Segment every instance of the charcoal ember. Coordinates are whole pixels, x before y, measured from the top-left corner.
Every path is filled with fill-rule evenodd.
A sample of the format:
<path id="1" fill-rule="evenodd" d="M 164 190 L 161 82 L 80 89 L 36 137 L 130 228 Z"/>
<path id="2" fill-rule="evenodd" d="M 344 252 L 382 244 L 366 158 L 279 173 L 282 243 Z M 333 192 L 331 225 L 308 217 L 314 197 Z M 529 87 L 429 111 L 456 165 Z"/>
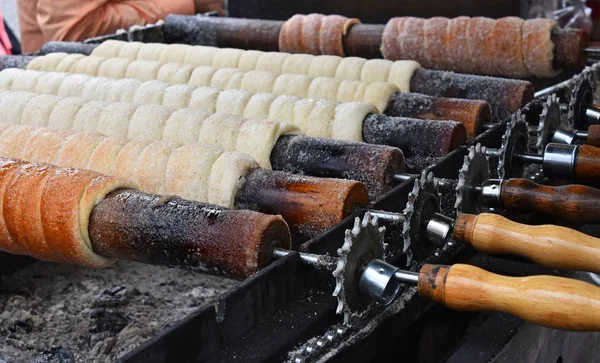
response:
<path id="1" fill-rule="evenodd" d="M 121 285 L 116 285 L 103 291 L 99 298 L 94 303 L 94 307 L 113 307 L 125 305 L 130 302 L 132 297 L 140 294 L 139 290 L 135 289 L 129 289 Z"/>
<path id="2" fill-rule="evenodd" d="M 95 326 L 92 328 L 92 332 L 110 332 L 114 334 L 118 333 L 129 324 L 130 319 L 125 316 L 122 312 L 104 309 L 105 308 L 94 309 L 91 313 L 91 317 L 94 321 Z"/>
<path id="3" fill-rule="evenodd" d="M 75 363 L 75 358 L 73 354 L 70 349 L 62 346 L 56 346 L 58 347 L 53 347 L 41 353 L 33 359 L 30 363 Z"/>

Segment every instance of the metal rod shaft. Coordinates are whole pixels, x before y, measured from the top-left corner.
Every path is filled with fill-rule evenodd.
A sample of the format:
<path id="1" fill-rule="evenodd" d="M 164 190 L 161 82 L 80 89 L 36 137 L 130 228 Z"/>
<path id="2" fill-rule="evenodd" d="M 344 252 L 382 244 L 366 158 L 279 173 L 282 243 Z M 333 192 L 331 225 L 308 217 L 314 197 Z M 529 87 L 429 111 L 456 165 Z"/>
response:
<path id="1" fill-rule="evenodd" d="M 588 132 L 586 131 L 577 131 L 576 133 L 576 137 L 579 139 L 587 139 L 588 136 Z"/>
<path id="2" fill-rule="evenodd" d="M 394 273 L 394 278 L 399 281 L 403 283 L 408 283 L 413 285 L 417 285 L 419 280 L 419 273 L 415 272 L 399 270 Z"/>
<path id="3" fill-rule="evenodd" d="M 320 255 L 301 252 L 298 252 L 303 263 L 309 266 L 319 269 L 323 269 L 332 271 L 337 267 L 338 258 L 333 257 L 325 255 Z M 276 248 L 273 252 L 273 257 L 277 259 L 284 257 L 297 251 L 288 250 L 279 248 Z"/>
<path id="4" fill-rule="evenodd" d="M 390 223 L 397 224 L 401 223 L 402 219 L 402 214 L 393 212 L 372 210 L 370 213 L 372 217 L 376 217 L 381 220 L 383 220 Z"/>
<path id="5" fill-rule="evenodd" d="M 521 160 L 531 162 L 537 164 L 542 164 L 544 161 L 544 156 L 540 155 L 528 154 L 524 153 L 526 154 L 514 154 L 514 157 Z"/>
<path id="6" fill-rule="evenodd" d="M 392 178 L 394 182 L 399 184 L 404 182 L 408 180 L 414 176 L 413 174 L 403 173 L 397 173 L 392 176 Z"/>

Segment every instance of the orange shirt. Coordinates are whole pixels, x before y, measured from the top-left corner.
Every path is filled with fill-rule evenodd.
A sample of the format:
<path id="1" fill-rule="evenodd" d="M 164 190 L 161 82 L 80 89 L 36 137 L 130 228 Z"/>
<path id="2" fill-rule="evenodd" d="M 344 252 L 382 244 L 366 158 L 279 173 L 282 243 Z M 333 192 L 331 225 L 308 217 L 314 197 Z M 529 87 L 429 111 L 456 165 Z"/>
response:
<path id="1" fill-rule="evenodd" d="M 194 0 L 53 0 L 18 0 L 19 16 L 21 30 L 23 54 L 37 51 L 47 42 L 53 40 L 80 41 L 91 37 L 113 33 L 120 28 L 126 29 L 133 25 L 144 25 L 154 23 L 171 13 L 186 14 L 195 14 Z"/>

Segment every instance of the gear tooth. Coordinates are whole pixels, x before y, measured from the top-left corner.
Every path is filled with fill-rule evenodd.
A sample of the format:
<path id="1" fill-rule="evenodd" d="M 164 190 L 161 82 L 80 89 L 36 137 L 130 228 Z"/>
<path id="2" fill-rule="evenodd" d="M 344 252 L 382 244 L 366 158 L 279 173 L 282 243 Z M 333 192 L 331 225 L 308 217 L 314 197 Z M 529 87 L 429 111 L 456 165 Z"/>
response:
<path id="1" fill-rule="evenodd" d="M 373 216 L 371 222 L 371 223 L 373 226 L 377 226 L 379 223 L 379 217 L 377 216 Z"/>
<path id="2" fill-rule="evenodd" d="M 366 212 L 364 215 L 362 222 L 362 226 L 363 228 L 368 226 L 371 222 L 372 218 L 371 219 L 371 214 L 370 212 Z"/>
<path id="3" fill-rule="evenodd" d="M 358 234 L 358 233 L 360 229 L 361 221 L 359 217 L 355 217 L 354 224 L 351 233 L 354 235 Z"/>
<path id="4" fill-rule="evenodd" d="M 430 182 L 434 182 L 434 176 L 433 172 L 429 172 L 427 175 L 427 181 Z"/>

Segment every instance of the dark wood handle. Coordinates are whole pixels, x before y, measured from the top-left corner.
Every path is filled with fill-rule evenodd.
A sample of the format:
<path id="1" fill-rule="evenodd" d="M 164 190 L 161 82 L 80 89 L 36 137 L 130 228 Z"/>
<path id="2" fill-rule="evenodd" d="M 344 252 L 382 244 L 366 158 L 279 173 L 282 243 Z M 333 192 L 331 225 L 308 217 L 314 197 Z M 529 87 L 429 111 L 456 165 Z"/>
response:
<path id="1" fill-rule="evenodd" d="M 587 145 L 582 145 L 578 147 L 575 163 L 575 181 L 595 186 L 600 185 L 600 148 Z"/>
<path id="2" fill-rule="evenodd" d="M 586 140 L 586 144 L 596 147 L 600 147 L 600 125 L 590 125 L 588 129 L 588 135 Z"/>
<path id="3" fill-rule="evenodd" d="M 591 331 L 600 330 L 600 288 L 582 281 L 552 276 L 508 277 L 491 273 L 474 266 L 457 264 L 453 266 L 424 265 L 419 275 L 418 291 L 420 295 L 457 310 L 472 311 L 483 310 L 509 313 L 535 324 L 553 328 L 577 331 Z"/>
<path id="4" fill-rule="evenodd" d="M 542 185 L 526 179 L 509 179 L 502 182 L 501 191 L 501 203 L 504 208 L 522 211 L 539 212 L 558 217 L 572 222 L 581 224 L 592 223 L 600 223 L 600 190 L 590 187 L 582 185 L 550 186 Z"/>
<path id="5" fill-rule="evenodd" d="M 600 272 L 600 239 L 596 238 L 568 228 L 552 225 L 546 225 L 536 226 L 520 224 L 496 214 L 483 213 L 478 215 L 461 214 L 457 218 L 454 233 L 454 238 L 472 245 L 476 250 L 492 254 L 510 254 L 527 258 L 540 264 L 557 269 Z"/>

